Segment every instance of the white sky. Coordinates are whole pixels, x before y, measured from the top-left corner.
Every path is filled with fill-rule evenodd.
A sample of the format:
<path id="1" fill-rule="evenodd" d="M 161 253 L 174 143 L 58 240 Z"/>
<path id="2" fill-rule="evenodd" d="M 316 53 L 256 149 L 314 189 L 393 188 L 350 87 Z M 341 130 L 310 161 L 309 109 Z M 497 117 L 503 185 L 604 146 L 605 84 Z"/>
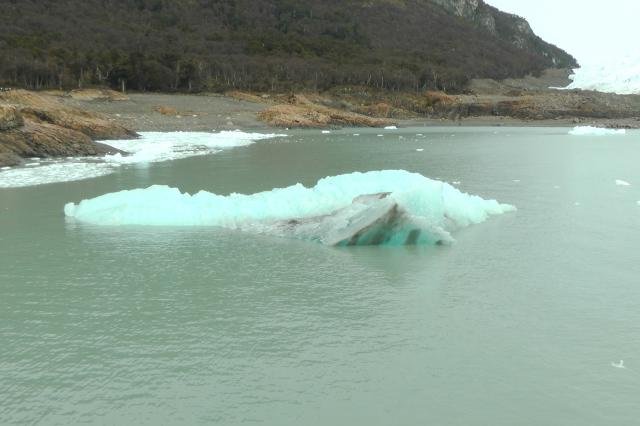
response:
<path id="1" fill-rule="evenodd" d="M 609 58 L 633 55 L 637 57 L 640 50 L 640 0 L 486 0 L 484 1 L 506 12 L 514 13 L 527 19 L 536 33 L 546 41 L 555 44 L 575 56 L 581 64 L 602 62 Z"/>

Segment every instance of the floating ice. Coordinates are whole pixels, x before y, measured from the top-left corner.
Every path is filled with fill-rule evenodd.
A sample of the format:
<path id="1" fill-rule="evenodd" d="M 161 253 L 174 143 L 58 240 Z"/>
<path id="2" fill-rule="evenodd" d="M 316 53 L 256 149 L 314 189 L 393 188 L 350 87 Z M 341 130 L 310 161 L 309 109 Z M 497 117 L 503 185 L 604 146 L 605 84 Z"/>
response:
<path id="1" fill-rule="evenodd" d="M 391 126 L 387 126 L 383 128 L 386 130 L 396 130 L 398 129 L 397 126 L 393 125 Z"/>
<path id="2" fill-rule="evenodd" d="M 320 133 L 325 134 L 329 134 L 332 132 L 328 130 L 322 130 L 322 132 Z"/>
<path id="3" fill-rule="evenodd" d="M 193 195 L 165 186 L 158 186 L 108 194 L 76 204 L 68 203 L 64 209 L 66 216 L 84 223 L 108 226 L 132 225 L 153 226 L 214 226 L 260 233 L 313 240 L 332 245 L 385 243 L 390 244 L 447 242 L 452 240 L 450 232 L 467 226 L 485 221 L 489 216 L 514 211 L 515 207 L 463 193 L 449 184 L 427 178 L 419 174 L 396 170 L 355 173 L 321 179 L 313 188 L 307 188 L 300 184 L 250 195 L 234 194 L 227 196 L 201 191 Z"/>
<path id="4" fill-rule="evenodd" d="M 140 164 L 158 162 L 214 153 L 224 149 L 249 145 L 259 140 L 283 136 L 279 134 L 248 133 L 237 130 L 216 133 L 198 132 L 144 132 L 139 139 L 104 141 L 102 142 L 131 154 L 129 155 L 114 154 L 102 157 L 82 158 L 67 157 L 67 161 L 53 164 L 35 163 L 29 163 L 25 166 L 0 173 L 0 187 L 20 187 L 79 180 L 107 175 L 114 172 L 123 165 Z"/>
<path id="5" fill-rule="evenodd" d="M 158 162 L 214 153 L 224 149 L 249 145 L 259 140 L 287 136 L 282 134 L 247 133 L 237 130 L 235 131 L 223 131 L 218 133 L 200 132 L 142 132 L 140 139 L 107 141 L 103 142 L 133 155 L 123 156 L 119 154 L 106 156 L 107 161 L 127 164 L 153 162 Z"/>
<path id="6" fill-rule="evenodd" d="M 619 180 L 619 179 L 615 181 L 615 184 L 618 186 L 630 186 L 632 185 L 628 182 L 623 180 Z"/>
<path id="7" fill-rule="evenodd" d="M 622 369 L 626 369 L 626 367 L 624 365 L 624 361 L 622 360 L 621 359 L 619 363 L 611 362 L 612 367 Z"/>
<path id="8" fill-rule="evenodd" d="M 599 63 L 589 64 L 585 64 L 580 68 L 574 70 L 574 74 L 570 78 L 573 82 L 564 89 L 572 89 L 593 90 L 602 92 L 622 94 L 640 94 L 640 57 L 628 57 L 615 60 L 609 60 Z"/>
<path id="9" fill-rule="evenodd" d="M 81 162 L 73 163 L 65 162 L 43 165 L 39 167 L 19 168 L 14 168 L 0 173 L 0 188 L 13 188 L 40 185 L 57 182 L 67 182 L 99 177 L 113 173 L 114 169 L 110 164 L 94 162 Z"/>
<path id="10" fill-rule="evenodd" d="M 425 150 L 423 148 L 419 148 L 415 150 L 418 152 L 422 152 Z"/>
<path id="11" fill-rule="evenodd" d="M 623 129 L 615 129 L 601 128 L 590 126 L 578 126 L 568 132 L 570 135 L 579 136 L 596 136 L 619 135 L 625 135 L 627 130 Z"/>

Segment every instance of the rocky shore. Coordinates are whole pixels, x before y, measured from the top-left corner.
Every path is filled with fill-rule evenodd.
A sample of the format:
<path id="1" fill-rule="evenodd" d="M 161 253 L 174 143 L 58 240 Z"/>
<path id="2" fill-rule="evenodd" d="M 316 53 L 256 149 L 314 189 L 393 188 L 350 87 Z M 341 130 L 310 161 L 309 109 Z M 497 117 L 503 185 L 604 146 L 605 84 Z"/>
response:
<path id="1" fill-rule="evenodd" d="M 107 117 L 87 110 L 66 105 L 53 95 L 44 93 L 37 93 L 20 90 L 9 90 L 0 92 L 0 167 L 19 165 L 26 157 L 90 156 L 118 152 L 113 148 L 93 141 L 100 140 L 132 138 L 137 134 Z"/>
<path id="2" fill-rule="evenodd" d="M 287 128 L 379 127 L 395 124 L 406 126 L 457 125 L 482 126 L 560 126 L 589 125 L 614 128 L 640 128 L 640 95 L 619 95 L 577 90 L 551 90 L 550 86 L 566 87 L 569 72 L 555 69 L 538 77 L 503 81 L 473 80 L 463 94 L 448 94 L 441 92 L 393 92 L 357 87 L 342 87 L 321 93 L 306 92 L 293 94 L 253 93 L 235 91 L 225 94 L 131 94 L 126 96 L 110 90 L 95 89 L 66 92 L 33 92 L 14 90 L 0 92 L 0 167 L 20 164 L 25 157 L 85 156 L 100 155 L 116 150 L 94 141 L 135 137 L 135 131 L 213 131 L 241 129 L 267 130 L 271 127 Z"/>

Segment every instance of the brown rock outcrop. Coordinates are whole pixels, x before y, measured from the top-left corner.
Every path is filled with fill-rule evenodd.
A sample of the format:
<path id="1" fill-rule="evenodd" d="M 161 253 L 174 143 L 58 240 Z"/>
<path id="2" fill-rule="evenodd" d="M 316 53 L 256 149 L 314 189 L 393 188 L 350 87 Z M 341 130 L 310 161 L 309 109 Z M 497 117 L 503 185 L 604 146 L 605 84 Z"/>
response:
<path id="1" fill-rule="evenodd" d="M 44 157 L 86 155 L 98 155 L 109 150 L 102 145 L 94 143 L 93 140 L 120 139 L 136 137 L 136 133 L 129 130 L 100 115 L 65 105 L 52 96 L 20 90 L 0 92 L 0 166 L 13 165 L 20 163 L 20 158 L 33 156 Z"/>

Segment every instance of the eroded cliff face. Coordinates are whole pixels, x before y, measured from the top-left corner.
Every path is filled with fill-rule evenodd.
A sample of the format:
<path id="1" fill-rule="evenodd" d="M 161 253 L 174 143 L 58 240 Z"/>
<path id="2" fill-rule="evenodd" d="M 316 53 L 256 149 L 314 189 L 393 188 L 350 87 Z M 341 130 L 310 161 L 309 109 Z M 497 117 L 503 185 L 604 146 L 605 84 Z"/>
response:
<path id="1" fill-rule="evenodd" d="M 545 42 L 534 33 L 529 24 L 524 18 L 501 11 L 481 0 L 430 0 L 443 8 L 451 14 L 472 22 L 477 26 L 486 30 L 498 38 L 508 41 L 521 50 L 532 50 L 549 59 L 551 66 L 560 67 L 572 68 L 578 65 L 574 59 L 555 46 Z"/>

